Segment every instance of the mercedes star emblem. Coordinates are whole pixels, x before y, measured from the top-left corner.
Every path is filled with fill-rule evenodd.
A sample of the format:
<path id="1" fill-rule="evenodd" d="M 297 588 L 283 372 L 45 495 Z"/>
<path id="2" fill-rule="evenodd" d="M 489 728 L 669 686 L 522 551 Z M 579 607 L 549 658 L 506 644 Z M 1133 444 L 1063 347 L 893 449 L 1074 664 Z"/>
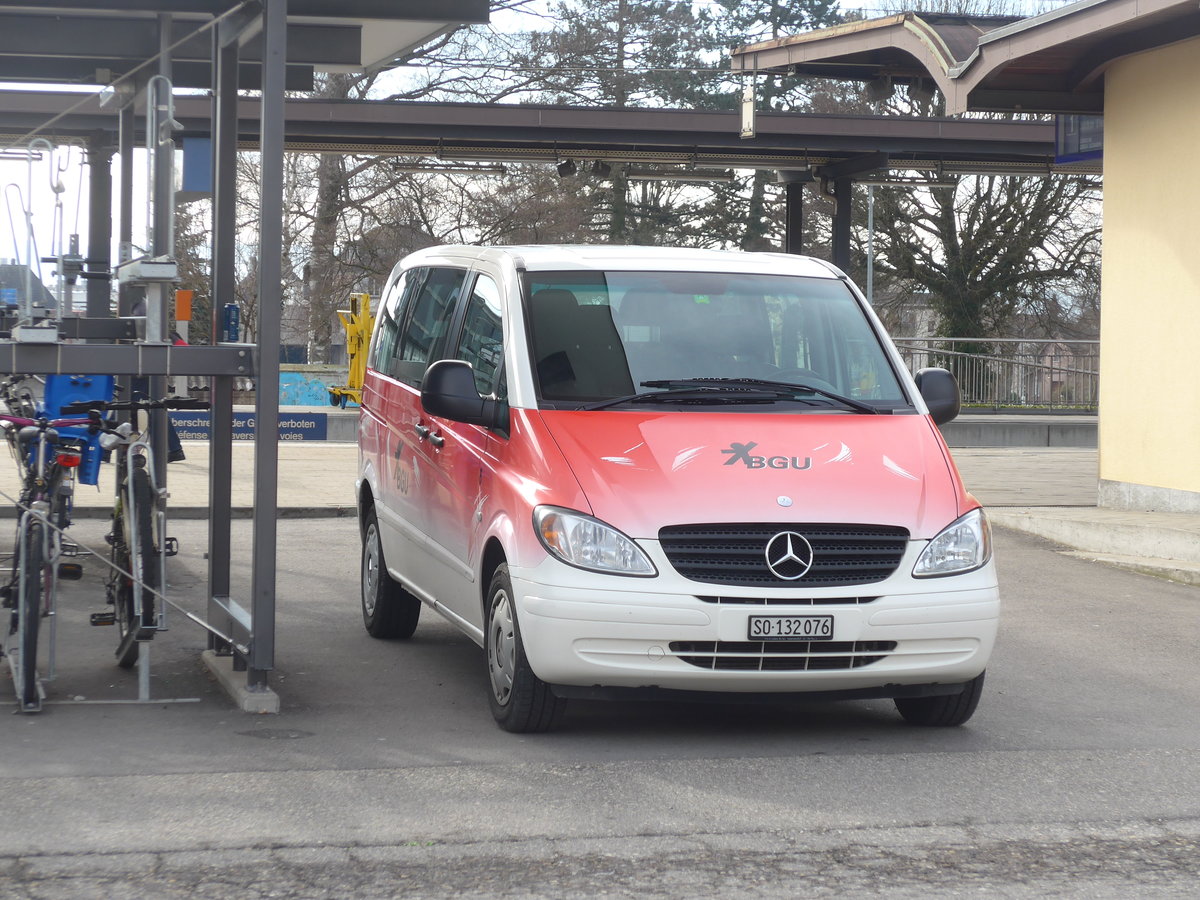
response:
<path id="1" fill-rule="evenodd" d="M 777 534 L 768 541 L 765 552 L 766 563 L 769 570 L 779 579 L 791 581 L 803 577 L 810 569 L 814 560 L 813 548 L 807 539 L 797 532 L 785 531 Z"/>

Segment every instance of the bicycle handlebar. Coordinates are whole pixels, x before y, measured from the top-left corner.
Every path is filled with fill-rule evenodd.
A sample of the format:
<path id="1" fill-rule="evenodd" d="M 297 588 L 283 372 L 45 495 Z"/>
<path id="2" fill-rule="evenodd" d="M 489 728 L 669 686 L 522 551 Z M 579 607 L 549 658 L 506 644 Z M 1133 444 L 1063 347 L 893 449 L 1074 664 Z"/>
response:
<path id="1" fill-rule="evenodd" d="M 0 413 L 0 422 L 20 427 L 44 425 L 51 428 L 70 427 L 86 427 L 92 424 L 91 418 L 67 418 L 59 419 L 31 418 L 13 415 L 5 413 Z"/>
<path id="2" fill-rule="evenodd" d="M 78 401 L 61 407 L 61 413 L 86 413 L 119 410 L 149 410 L 154 409 L 177 410 L 207 410 L 212 407 L 208 401 L 186 397 L 168 397 L 155 401 L 146 400 L 106 401 L 100 400 Z"/>

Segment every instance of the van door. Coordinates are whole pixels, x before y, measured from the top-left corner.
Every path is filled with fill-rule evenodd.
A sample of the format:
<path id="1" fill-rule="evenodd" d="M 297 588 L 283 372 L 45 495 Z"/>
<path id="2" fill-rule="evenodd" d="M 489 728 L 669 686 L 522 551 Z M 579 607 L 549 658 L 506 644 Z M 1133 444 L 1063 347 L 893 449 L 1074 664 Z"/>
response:
<path id="1" fill-rule="evenodd" d="M 364 381 L 358 439 L 360 458 L 360 470 L 372 485 L 384 556 L 393 574 L 398 576 L 411 568 L 412 547 L 399 525 L 402 505 L 406 500 L 411 473 L 398 457 L 398 420 L 404 407 L 409 403 L 408 390 L 396 380 L 398 342 L 406 308 L 427 274 L 422 268 L 396 273 L 384 290 L 374 324 Z"/>
<path id="2" fill-rule="evenodd" d="M 401 573 L 404 586 L 428 601 L 436 600 L 436 568 L 429 553 L 430 508 L 448 503 L 441 465 L 437 462 L 439 438 L 433 436 L 434 423 L 420 404 L 420 387 L 427 365 L 442 358 L 468 270 L 446 267 L 432 267 L 420 270 L 406 294 L 402 320 L 388 372 L 392 377 L 388 427 L 391 431 L 393 479 L 387 501 L 406 563 Z"/>
<path id="3" fill-rule="evenodd" d="M 482 427 L 430 416 L 429 463 L 438 469 L 438 490 L 427 506 L 430 552 L 434 557 L 437 599 L 467 627 L 482 636 L 482 608 L 478 589 L 473 589 L 485 517 L 484 510 L 493 483 L 495 443 L 506 439 Z M 446 357 L 468 361 L 474 369 L 476 388 L 481 395 L 505 400 L 507 393 L 503 365 L 503 340 L 500 289 L 492 276 L 477 274 L 465 306 L 457 341 L 447 349 Z"/>

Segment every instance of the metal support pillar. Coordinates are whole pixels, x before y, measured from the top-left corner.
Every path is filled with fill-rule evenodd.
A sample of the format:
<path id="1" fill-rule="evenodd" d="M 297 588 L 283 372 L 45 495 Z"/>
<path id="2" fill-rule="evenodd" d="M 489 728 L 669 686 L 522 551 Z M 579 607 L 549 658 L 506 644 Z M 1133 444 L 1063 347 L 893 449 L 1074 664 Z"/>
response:
<path id="1" fill-rule="evenodd" d="M 133 258 L 133 183 L 135 124 L 135 111 L 133 103 L 128 103 L 119 110 L 118 153 L 120 162 L 119 197 L 118 244 L 119 249 L 118 262 L 123 264 Z M 118 315 L 129 317 L 134 301 L 130 287 L 123 284 L 118 286 Z"/>
<path id="2" fill-rule="evenodd" d="M 248 663 L 247 686 L 249 690 L 267 690 L 267 675 L 274 662 L 278 476 L 279 377 L 279 349 L 281 336 L 281 292 L 282 226 L 287 4 L 286 0 L 265 0 L 264 15 L 263 83 L 260 128 L 260 141 L 262 162 L 259 247 L 258 345 L 265 350 L 260 360 L 255 409 L 255 512 L 253 522 L 253 554 L 251 580 L 253 637 Z"/>
<path id="3" fill-rule="evenodd" d="M 236 189 L 238 50 L 236 35 L 225 36 L 220 27 L 214 30 L 213 51 L 214 90 L 213 101 L 213 224 L 210 344 L 218 344 L 221 333 L 221 311 L 225 302 L 232 300 L 235 291 Z M 227 633 L 233 634 L 233 621 L 226 608 L 231 594 L 230 564 L 232 503 L 231 499 L 233 388 L 233 378 L 213 378 L 210 382 L 210 436 L 209 592 L 208 619 Z M 210 633 L 208 648 L 223 654 L 231 649 Z"/>
<path id="4" fill-rule="evenodd" d="M 803 254 L 804 237 L 803 232 L 803 216 L 804 182 L 792 181 L 785 184 L 785 252 L 791 254 Z"/>
<path id="5" fill-rule="evenodd" d="M 849 272 L 851 261 L 851 252 L 852 187 L 854 182 L 849 178 L 837 178 L 834 183 L 835 210 L 833 220 L 832 260 L 834 265 L 845 272 Z"/>
<path id="6" fill-rule="evenodd" d="M 168 14 L 158 15 L 159 45 L 158 79 L 152 79 L 147 87 L 147 107 L 146 116 L 147 146 L 151 151 L 152 167 L 152 212 L 150 257 L 174 259 L 174 149 L 170 118 L 166 111 L 170 104 L 172 65 L 170 52 L 172 16 Z M 167 284 L 155 284 L 146 286 L 146 341 L 157 343 L 167 342 L 171 294 Z M 155 477 L 160 487 L 167 488 L 168 440 L 169 414 L 164 410 L 153 410 L 149 415 Z M 161 375 L 149 378 L 150 399 L 157 399 L 167 395 L 167 379 Z"/>
<path id="7" fill-rule="evenodd" d="M 112 210 L 112 191 L 113 183 L 111 165 L 114 150 L 112 133 L 99 130 L 89 138 L 87 152 L 89 175 L 89 214 L 87 256 L 90 263 L 87 267 L 88 273 L 93 275 L 111 271 Z M 91 318 L 105 318 L 110 316 L 110 278 L 91 277 L 86 280 L 86 317 Z"/>
<path id="8" fill-rule="evenodd" d="M 232 504 L 231 499 L 232 461 L 233 378 L 225 376 L 210 378 L 210 463 L 209 482 L 210 490 L 208 567 L 209 585 L 208 622 L 228 634 L 234 634 L 233 620 L 227 609 L 231 593 L 230 567 L 232 546 L 231 537 Z M 231 650 L 229 646 L 210 633 L 208 648 L 223 654 Z"/>

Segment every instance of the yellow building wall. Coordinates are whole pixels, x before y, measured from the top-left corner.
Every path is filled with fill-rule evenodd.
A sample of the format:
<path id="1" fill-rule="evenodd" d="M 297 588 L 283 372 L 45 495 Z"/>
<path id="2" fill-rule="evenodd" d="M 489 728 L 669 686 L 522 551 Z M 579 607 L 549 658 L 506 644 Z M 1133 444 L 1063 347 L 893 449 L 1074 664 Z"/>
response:
<path id="1" fill-rule="evenodd" d="M 1179 507 L 1194 511 L 1200 500 L 1200 38 L 1130 57 L 1113 65 L 1105 74 L 1104 173 L 1099 448 L 1102 505 L 1168 508 L 1174 504 L 1158 502 L 1176 492 L 1195 492 L 1195 496 L 1178 495 Z"/>

